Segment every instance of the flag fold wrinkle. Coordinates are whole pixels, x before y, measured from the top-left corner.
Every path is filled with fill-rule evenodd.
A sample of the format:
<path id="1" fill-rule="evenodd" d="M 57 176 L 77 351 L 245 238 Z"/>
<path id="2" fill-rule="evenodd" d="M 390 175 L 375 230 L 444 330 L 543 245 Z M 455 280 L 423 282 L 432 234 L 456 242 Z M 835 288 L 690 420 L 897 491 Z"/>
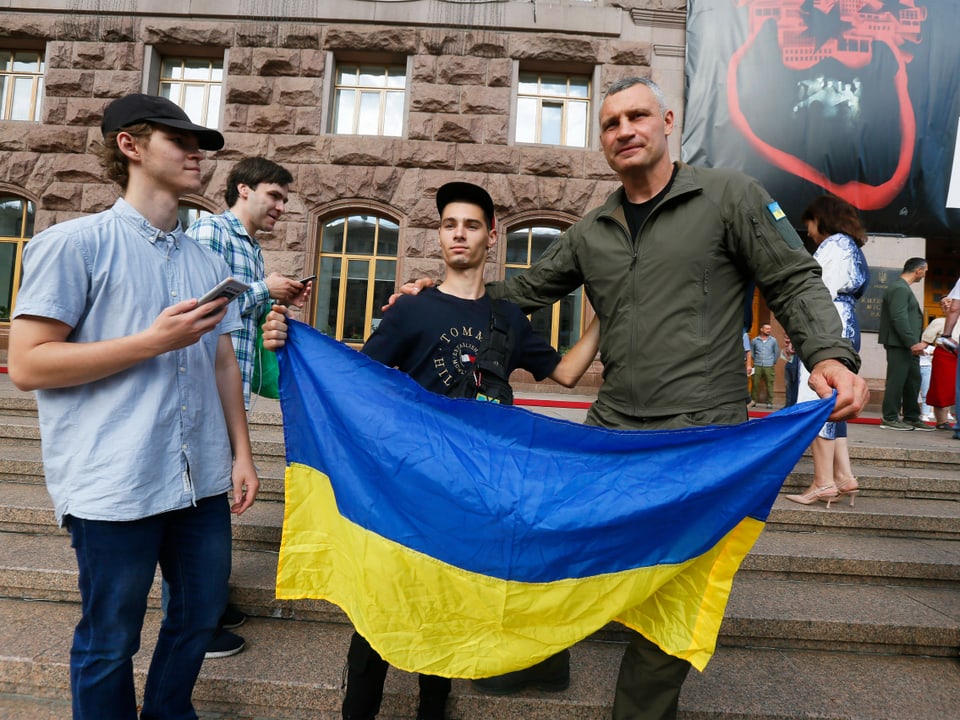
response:
<path id="1" fill-rule="evenodd" d="M 664 431 L 619 431 L 581 425 L 498 404 L 448 398 L 428 392 L 403 373 L 385 366 L 297 321 L 291 321 L 287 343 L 278 353 L 286 454 L 285 513 L 277 579 L 278 599 L 323 598 L 341 607 L 357 629 L 389 663 L 401 669 L 451 677 L 483 678 L 527 667 L 570 646 L 614 620 L 636 630 L 668 652 L 703 669 L 713 653 L 734 574 L 759 535 L 783 481 L 832 410 L 834 399 L 801 404 L 741 425 Z"/>

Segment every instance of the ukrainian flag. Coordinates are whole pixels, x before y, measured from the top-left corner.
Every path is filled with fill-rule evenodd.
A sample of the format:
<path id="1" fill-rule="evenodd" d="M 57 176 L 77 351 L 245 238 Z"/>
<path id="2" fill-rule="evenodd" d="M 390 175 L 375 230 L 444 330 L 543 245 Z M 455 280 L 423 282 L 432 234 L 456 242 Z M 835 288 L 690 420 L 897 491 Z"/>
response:
<path id="1" fill-rule="evenodd" d="M 277 579 L 278 599 L 323 598 L 343 608 L 357 629 L 389 663 L 404 670 L 475 679 L 526 667 L 563 650 L 615 619 L 643 634 L 668 652 L 702 669 L 713 653 L 734 573 L 758 536 L 783 481 L 832 410 L 833 400 L 806 403 L 739 426 L 634 432 L 584 426 L 493 403 L 450 399 L 426 391 L 404 374 L 384 366 L 300 323 L 291 321 L 287 346 L 279 353 L 281 397 L 287 458 L 285 516 Z"/>

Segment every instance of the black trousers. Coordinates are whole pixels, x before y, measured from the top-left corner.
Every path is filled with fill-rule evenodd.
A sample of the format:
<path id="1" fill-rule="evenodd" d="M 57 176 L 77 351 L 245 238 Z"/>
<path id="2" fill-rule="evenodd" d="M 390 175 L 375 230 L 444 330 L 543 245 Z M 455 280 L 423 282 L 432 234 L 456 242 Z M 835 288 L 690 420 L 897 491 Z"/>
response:
<path id="1" fill-rule="evenodd" d="M 354 632 L 348 653 L 347 689 L 342 708 L 342 720 L 373 720 L 377 715 L 381 705 L 386 674 L 389 666 L 359 633 Z M 441 677 L 419 674 L 420 696 L 420 707 L 418 715 L 425 718 L 442 718 L 445 704 L 451 690 L 451 679 Z"/>

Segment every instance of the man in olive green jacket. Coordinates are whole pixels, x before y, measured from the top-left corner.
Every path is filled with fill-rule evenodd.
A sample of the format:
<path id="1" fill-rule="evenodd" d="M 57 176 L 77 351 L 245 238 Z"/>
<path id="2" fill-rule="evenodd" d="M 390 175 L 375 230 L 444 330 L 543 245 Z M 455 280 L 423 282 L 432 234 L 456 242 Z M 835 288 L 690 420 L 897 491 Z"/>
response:
<path id="1" fill-rule="evenodd" d="M 487 286 L 491 296 L 509 298 L 528 311 L 550 305 L 582 284 L 601 322 L 600 352 L 605 379 L 586 421 L 597 426 L 630 429 L 665 429 L 746 422 L 748 418 L 742 332 L 744 294 L 748 283 L 754 280 L 810 370 L 810 386 L 825 398 L 836 389 L 837 399 L 831 421 L 847 419 L 861 412 L 869 396 L 865 381 L 855 375 L 860 359 L 848 340 L 843 339 L 840 321 L 818 268 L 780 208 L 757 182 L 736 171 L 697 168 L 670 161 L 667 143 L 675 125 L 658 86 L 645 78 L 626 78 L 609 87 L 600 110 L 601 141 L 606 159 L 623 184 L 603 205 L 572 226 L 530 269 L 506 282 Z M 625 651 L 614 695 L 614 720 L 665 720 L 676 717 L 681 686 L 691 666 L 636 634 Z M 521 685 L 523 670 L 495 689 L 506 692 Z M 535 685 L 544 679 L 544 668 L 532 667 L 525 680 Z"/>
<path id="2" fill-rule="evenodd" d="M 878 340 L 886 350 L 887 367 L 884 396 L 882 404 L 882 428 L 894 430 L 934 430 L 922 421 L 918 398 L 921 382 L 919 356 L 927 345 L 921 338 L 924 325 L 923 311 L 909 286 L 924 278 L 928 267 L 925 259 L 915 257 L 907 260 L 900 276 L 886 290 L 882 299 Z"/>

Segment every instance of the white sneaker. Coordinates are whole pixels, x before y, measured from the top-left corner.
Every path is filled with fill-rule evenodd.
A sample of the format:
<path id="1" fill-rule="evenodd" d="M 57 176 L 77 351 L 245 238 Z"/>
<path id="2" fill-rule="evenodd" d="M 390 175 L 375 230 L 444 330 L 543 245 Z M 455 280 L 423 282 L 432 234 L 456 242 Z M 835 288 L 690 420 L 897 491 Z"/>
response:
<path id="1" fill-rule="evenodd" d="M 921 416 L 921 420 L 925 422 L 931 422 L 935 419 L 933 415 L 931 414 L 926 414 Z"/>

